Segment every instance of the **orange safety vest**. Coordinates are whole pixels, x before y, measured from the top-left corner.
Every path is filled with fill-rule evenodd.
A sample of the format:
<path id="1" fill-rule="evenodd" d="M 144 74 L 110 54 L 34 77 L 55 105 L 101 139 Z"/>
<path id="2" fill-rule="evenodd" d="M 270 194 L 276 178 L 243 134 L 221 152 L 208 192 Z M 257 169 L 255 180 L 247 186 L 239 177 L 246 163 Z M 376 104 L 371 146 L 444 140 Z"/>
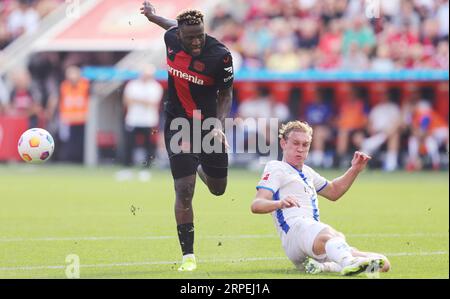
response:
<path id="1" fill-rule="evenodd" d="M 430 110 L 426 111 L 416 110 L 413 117 L 413 126 L 416 128 L 420 128 L 422 122 L 424 118 L 429 118 L 428 132 L 432 132 L 436 129 L 443 128 L 448 128 L 448 124 L 447 123 L 439 114 L 434 111 Z"/>
<path id="2" fill-rule="evenodd" d="M 354 130 L 363 129 L 367 123 L 367 119 L 366 115 L 364 111 L 364 105 L 362 102 L 358 102 L 354 103 L 347 102 L 342 105 L 340 113 L 338 120 L 338 125 L 340 129 Z"/>
<path id="3" fill-rule="evenodd" d="M 70 81 L 66 80 L 61 83 L 60 90 L 60 100 L 59 109 L 60 121 L 66 124 L 71 125 L 78 125 L 85 124 L 87 119 L 89 99 L 89 81 L 85 79 L 81 78 L 74 86 Z"/>

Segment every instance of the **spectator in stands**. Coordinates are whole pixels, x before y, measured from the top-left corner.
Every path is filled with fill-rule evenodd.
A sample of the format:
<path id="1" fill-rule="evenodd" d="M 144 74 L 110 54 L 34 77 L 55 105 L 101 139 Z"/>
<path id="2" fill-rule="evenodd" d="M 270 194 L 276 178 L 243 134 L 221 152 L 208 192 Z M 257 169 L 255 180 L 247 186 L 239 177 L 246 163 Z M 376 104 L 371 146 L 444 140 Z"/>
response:
<path id="1" fill-rule="evenodd" d="M 369 59 L 366 53 L 355 41 L 350 44 L 350 48 L 348 53 L 344 54 L 343 61 L 342 59 L 341 69 L 345 71 L 366 71 L 369 67 Z"/>
<path id="2" fill-rule="evenodd" d="M 432 19 L 428 19 L 424 21 L 420 35 L 420 43 L 423 48 L 423 60 L 427 59 L 435 54 L 436 48 L 440 40 L 439 35 L 439 24 L 437 20 Z"/>
<path id="3" fill-rule="evenodd" d="M 335 69 L 340 67 L 342 58 L 341 54 L 342 44 L 342 23 L 339 19 L 335 19 L 330 21 L 328 26 L 325 31 L 321 36 L 319 41 L 318 50 L 318 58 L 319 62 L 317 64 L 319 68 L 324 69 Z"/>
<path id="4" fill-rule="evenodd" d="M 219 27 L 225 24 L 231 20 L 233 20 L 233 16 L 231 14 L 224 5 L 223 3 L 219 3 L 214 9 L 213 15 L 211 19 L 210 26 L 210 30 L 215 30 Z"/>
<path id="5" fill-rule="evenodd" d="M 157 130 L 159 126 L 159 115 L 160 105 L 163 94 L 163 87 L 154 78 L 155 67 L 152 65 L 146 65 L 139 78 L 128 82 L 124 90 L 123 101 L 126 110 L 125 123 L 125 130 L 126 152 L 124 163 L 128 167 L 133 165 L 133 155 L 134 151 L 137 147 L 137 143 L 136 138 L 140 136 L 143 142 L 145 150 L 145 160 L 140 162 L 140 165 L 149 166 L 155 155 Z M 149 173 L 141 172 L 140 176 L 143 178 Z"/>
<path id="6" fill-rule="evenodd" d="M 351 52 L 354 43 L 368 55 L 371 51 L 376 42 L 376 38 L 372 29 L 367 23 L 365 16 L 356 16 L 353 20 L 349 21 L 351 26 L 345 30 L 343 37 L 343 54 L 345 55 Z"/>
<path id="7" fill-rule="evenodd" d="M 311 166 L 316 167 L 332 166 L 330 165 L 324 165 L 326 144 L 333 136 L 332 128 L 333 114 L 332 107 L 328 99 L 325 99 L 325 89 L 319 89 L 319 95 L 315 97 L 313 102 L 309 103 L 306 108 L 304 114 L 304 120 L 313 128 L 314 136 L 311 146 L 311 151 L 309 155 Z"/>
<path id="8" fill-rule="evenodd" d="M 384 44 L 377 45 L 375 58 L 370 62 L 370 70 L 382 73 L 386 73 L 394 70 L 395 69 L 395 65 L 393 61 L 390 57 L 390 50 L 389 46 Z"/>
<path id="9" fill-rule="evenodd" d="M 285 103 L 277 102 L 272 98 L 269 90 L 265 87 L 259 87 L 255 96 L 244 100 L 238 107 L 237 118 L 244 120 L 249 119 L 250 121 L 246 123 L 242 123 L 236 128 L 238 133 L 235 135 L 239 137 L 244 135 L 243 131 L 247 133 L 247 138 L 244 140 L 236 140 L 236 144 L 239 146 L 247 142 L 250 148 L 258 149 L 257 144 L 261 144 L 260 140 L 264 140 L 266 144 L 274 141 L 277 137 L 278 127 L 274 128 L 270 127 L 270 118 L 277 118 L 281 122 L 288 120 L 290 116 L 289 109 Z M 262 119 L 265 120 L 266 127 L 262 128 L 258 126 L 258 119 Z M 242 152 L 244 148 L 238 148 L 237 150 Z M 254 163 L 259 161 L 253 160 Z"/>
<path id="10" fill-rule="evenodd" d="M 436 16 L 437 21 L 438 19 L 439 25 L 439 35 L 442 41 L 443 40 L 448 40 L 449 36 L 449 0 L 438 0 L 439 3 L 437 7 Z"/>
<path id="11" fill-rule="evenodd" d="M 307 18 L 303 20 L 299 20 L 298 25 L 296 32 L 297 42 L 297 48 L 309 49 L 311 50 L 316 48 L 319 43 L 319 32 L 318 23 L 315 19 Z"/>
<path id="12" fill-rule="evenodd" d="M 50 112 L 54 110 L 49 107 L 54 103 L 57 104 L 58 90 L 58 86 L 56 82 L 58 81 L 58 59 L 57 54 L 50 52 L 43 52 L 39 53 L 35 53 L 30 56 L 29 61 L 28 67 L 30 71 L 33 81 L 42 93 L 42 105 L 45 110 L 48 121 L 52 116 Z"/>
<path id="13" fill-rule="evenodd" d="M 434 60 L 432 66 L 436 69 L 448 70 L 449 68 L 449 42 L 446 40 L 439 42 L 437 49 L 436 55 L 432 56 Z"/>
<path id="14" fill-rule="evenodd" d="M 296 50 L 292 41 L 284 38 L 277 46 L 276 51 L 269 54 L 267 61 L 267 68 L 270 70 L 280 72 L 294 72 L 306 68 L 301 66 L 306 62 L 300 59 L 300 55 Z"/>
<path id="15" fill-rule="evenodd" d="M 0 8 L 0 50 L 4 48 L 11 42 L 12 38 L 11 34 L 9 32 L 7 27 L 7 23 L 6 18 L 7 18 L 6 14 L 3 13 L 1 7 Z M 1 2 L 0 4 L 1 6 Z"/>
<path id="16" fill-rule="evenodd" d="M 12 37 L 16 38 L 24 33 L 30 34 L 34 33 L 37 29 L 39 25 L 40 18 L 38 13 L 32 6 L 28 0 L 18 0 L 18 5 L 11 13 L 8 18 L 8 30 Z"/>
<path id="17" fill-rule="evenodd" d="M 397 26 L 391 23 L 387 23 L 384 27 L 385 27 L 384 31 L 379 34 L 379 43 L 377 43 L 380 47 L 383 46 L 388 47 L 389 49 L 390 58 L 398 68 L 405 68 L 407 61 L 408 50 L 419 42 L 419 27 L 412 26 L 410 22 L 405 21 L 401 26 Z"/>
<path id="18" fill-rule="evenodd" d="M 84 139 L 85 125 L 87 121 L 89 101 L 89 91 L 90 85 L 88 80 L 82 77 L 80 68 L 76 66 L 69 66 L 65 71 L 65 80 L 60 84 L 59 105 L 59 119 L 60 123 L 59 132 L 59 136 L 61 143 L 60 157 L 62 161 L 78 163 L 82 163 L 84 159 Z"/>
<path id="19" fill-rule="evenodd" d="M 240 131 L 245 130 L 248 135 L 247 141 L 251 148 L 256 148 L 257 138 L 262 138 L 266 141 L 266 130 L 261 131 L 257 126 L 257 118 L 265 119 L 269 119 L 273 117 L 272 110 L 273 101 L 271 97 L 268 89 L 264 87 L 259 87 L 255 96 L 255 97 L 248 98 L 243 100 L 239 106 L 237 113 L 237 117 L 243 119 L 251 119 L 256 121 L 246 123 L 246 127 L 236 128 Z M 239 142 L 243 143 L 243 141 L 239 139 L 238 144 Z"/>
<path id="20" fill-rule="evenodd" d="M 38 88 L 32 82 L 30 74 L 26 68 L 15 70 L 12 77 L 13 86 L 9 98 L 9 103 L 7 106 L 7 113 L 11 115 L 28 117 L 29 121 L 29 126 L 30 128 L 38 126 L 38 117 L 42 110 L 42 95 Z"/>
<path id="21" fill-rule="evenodd" d="M 360 0 L 349 0 L 345 11 L 345 17 L 348 19 L 352 19 L 364 13 L 365 9 L 364 2 Z"/>
<path id="22" fill-rule="evenodd" d="M 349 146 L 356 147 L 364 135 L 364 131 L 367 123 L 367 110 L 364 102 L 361 96 L 354 90 L 351 95 L 341 106 L 338 113 L 337 126 L 338 131 L 337 140 L 335 165 L 342 167 L 347 167 L 346 163 L 347 163 L 346 159 L 350 149 Z"/>
<path id="23" fill-rule="evenodd" d="M 432 168 L 436 170 L 440 168 L 440 158 L 439 149 L 441 146 L 445 146 L 447 153 L 449 149 L 449 132 L 448 123 L 437 113 L 433 110 L 431 105 L 428 101 L 421 100 L 416 105 L 413 113 L 412 126 L 412 133 L 409 139 L 408 146 L 408 159 L 407 170 L 420 170 L 422 167 L 422 162 L 420 156 L 427 155 L 430 159 L 432 164 Z"/>
<path id="24" fill-rule="evenodd" d="M 321 19 L 325 25 L 330 21 L 337 18 L 342 18 L 345 14 L 347 6 L 347 0 L 335 0 L 331 1 L 316 1 L 316 6 L 312 8 L 310 13 L 312 17 L 316 14 L 320 14 Z M 317 8 L 319 10 L 316 13 Z"/>
<path id="25" fill-rule="evenodd" d="M 369 136 L 362 141 L 361 150 L 371 156 L 377 153 L 383 144 L 387 143 L 387 151 L 386 156 L 383 162 L 383 169 L 386 171 L 393 171 L 397 169 L 398 165 L 398 158 L 400 143 L 400 136 L 401 114 L 399 106 L 390 99 L 387 92 L 381 94 L 381 97 L 378 103 L 369 111 L 367 131 Z"/>
<path id="26" fill-rule="evenodd" d="M 416 11 L 414 7 L 414 3 L 411 1 L 401 1 L 400 12 L 395 16 L 393 21 L 395 25 L 399 27 L 406 23 L 407 23 L 414 27 L 419 27 L 421 22 L 419 14 Z"/>
<path id="27" fill-rule="evenodd" d="M 242 55 L 244 67 L 255 69 L 267 67 L 269 59 L 273 59 L 271 45 L 284 44 L 285 39 L 294 37 L 295 51 L 299 55 L 302 62 L 299 70 L 307 68 L 332 69 L 340 69 L 342 61 L 348 54 L 354 42 L 358 45 L 358 51 L 365 52 L 365 57 L 358 52 L 358 65 L 363 65 L 362 60 L 375 59 L 374 70 L 379 68 L 388 69 L 393 65 L 396 69 L 409 68 L 448 68 L 435 62 L 436 48 L 439 41 L 448 41 L 448 0 L 394 1 L 381 1 L 380 14 L 370 25 L 365 15 L 367 7 L 362 0 L 339 0 L 327 1 L 305 0 L 290 2 L 265 0 L 246 3 L 242 1 L 234 1 L 219 8 L 217 20 L 212 20 L 218 34 L 226 37 L 225 42 L 229 47 Z M 335 50 L 335 42 L 342 39 L 340 52 Z M 237 5 L 244 10 L 238 14 L 247 16 L 234 18 L 238 15 L 237 9 L 232 9 Z M 374 45 L 380 46 L 379 56 L 373 54 Z M 335 22 L 344 24 L 346 26 L 334 26 Z M 330 43 L 322 42 L 330 39 Z M 351 61 L 349 55 L 346 60 Z M 342 27 L 348 27 L 345 31 Z"/>
<path id="28" fill-rule="evenodd" d="M 56 8 L 61 5 L 64 0 L 2 0 L 0 3 L 0 50 L 4 48 L 14 40 L 24 33 L 32 33 L 37 30 L 41 19 L 47 15 Z"/>
<path id="29" fill-rule="evenodd" d="M 260 20 L 256 20 L 249 24 L 242 35 L 242 45 L 246 45 L 244 47 L 248 45 L 253 45 L 257 55 L 263 57 L 266 53 L 272 46 L 275 40 L 275 35 L 282 26 L 286 25 L 283 20 L 278 20 L 269 22 L 268 20 L 262 19 Z"/>
<path id="30" fill-rule="evenodd" d="M 246 48 L 242 50 L 242 68 L 251 70 L 254 69 L 259 69 L 263 68 L 264 65 L 264 61 L 263 57 L 259 55 L 259 51 L 256 45 L 254 44 L 249 44 Z"/>

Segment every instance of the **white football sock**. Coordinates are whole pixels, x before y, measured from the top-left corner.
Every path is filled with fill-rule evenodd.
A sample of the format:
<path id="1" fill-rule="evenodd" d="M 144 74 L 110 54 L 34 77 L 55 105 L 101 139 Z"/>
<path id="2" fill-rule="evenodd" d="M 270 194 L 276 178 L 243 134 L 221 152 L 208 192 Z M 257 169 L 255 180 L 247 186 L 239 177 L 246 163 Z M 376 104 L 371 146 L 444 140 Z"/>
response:
<path id="1" fill-rule="evenodd" d="M 193 258 L 195 261 L 195 255 L 193 254 L 185 254 L 187 255 L 183 255 L 183 262 L 188 258 Z"/>
<path id="2" fill-rule="evenodd" d="M 326 262 L 322 264 L 321 269 L 322 267 L 322 272 L 341 272 L 342 268 L 340 265 L 334 262 Z"/>
<path id="3" fill-rule="evenodd" d="M 329 259 L 337 263 L 342 267 L 347 266 L 353 259 L 351 246 L 349 246 L 343 238 L 339 237 L 334 238 L 330 239 L 326 242 L 325 246 L 325 250 L 327 255 Z"/>

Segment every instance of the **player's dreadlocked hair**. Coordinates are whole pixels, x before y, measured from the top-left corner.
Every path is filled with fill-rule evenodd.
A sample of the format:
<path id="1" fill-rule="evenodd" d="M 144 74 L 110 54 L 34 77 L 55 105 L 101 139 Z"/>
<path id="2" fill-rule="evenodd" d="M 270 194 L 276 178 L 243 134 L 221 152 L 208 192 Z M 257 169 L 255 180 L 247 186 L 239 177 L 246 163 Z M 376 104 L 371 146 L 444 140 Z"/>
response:
<path id="1" fill-rule="evenodd" d="M 195 10 L 186 10 L 184 11 L 178 15 L 176 19 L 178 23 L 178 27 L 184 24 L 191 25 L 197 25 L 203 23 L 203 20 L 204 16 L 201 11 Z"/>
<path id="2" fill-rule="evenodd" d="M 313 133 L 313 129 L 311 128 L 307 122 L 296 120 L 298 121 L 291 121 L 286 124 L 282 125 L 279 131 L 279 138 L 282 139 L 287 139 L 287 137 L 291 131 L 297 131 L 304 132 L 311 136 L 312 138 Z"/>

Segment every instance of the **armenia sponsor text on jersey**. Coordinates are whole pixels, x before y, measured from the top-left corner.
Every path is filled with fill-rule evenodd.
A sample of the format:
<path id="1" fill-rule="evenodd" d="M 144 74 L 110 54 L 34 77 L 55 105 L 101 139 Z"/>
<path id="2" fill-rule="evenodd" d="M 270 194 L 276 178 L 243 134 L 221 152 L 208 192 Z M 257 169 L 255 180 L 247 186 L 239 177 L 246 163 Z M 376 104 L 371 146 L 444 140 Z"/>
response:
<path id="1" fill-rule="evenodd" d="M 193 114 L 193 110 L 201 110 L 202 115 L 202 119 L 210 117 L 216 117 L 217 109 L 217 94 L 218 90 L 226 89 L 232 86 L 233 82 L 233 70 L 232 57 L 229 50 L 221 43 L 214 38 L 206 34 L 205 37 L 205 45 L 200 55 L 193 57 L 184 51 L 176 35 L 177 27 L 172 27 L 165 33 L 164 38 L 166 46 L 166 50 L 168 70 L 168 98 L 165 104 L 165 111 L 173 117 L 183 117 L 192 118 Z"/>

